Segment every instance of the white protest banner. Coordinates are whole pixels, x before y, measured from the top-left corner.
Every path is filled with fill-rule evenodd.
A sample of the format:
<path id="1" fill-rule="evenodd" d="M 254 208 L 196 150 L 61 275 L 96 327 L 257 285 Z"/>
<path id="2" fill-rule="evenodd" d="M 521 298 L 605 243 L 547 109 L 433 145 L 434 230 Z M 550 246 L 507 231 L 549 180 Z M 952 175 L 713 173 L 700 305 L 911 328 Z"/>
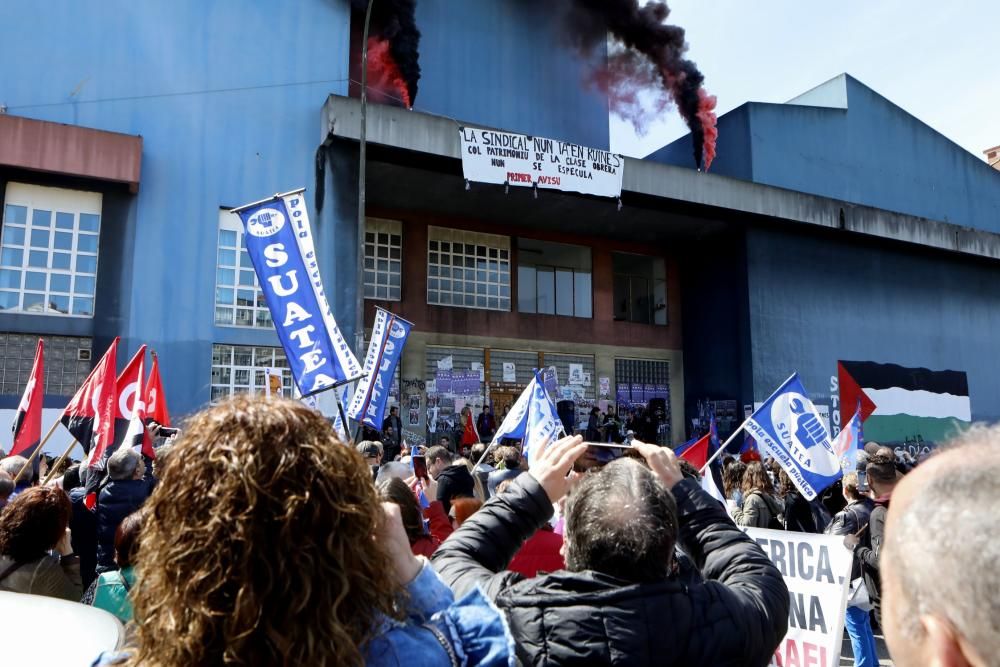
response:
<path id="1" fill-rule="evenodd" d="M 789 590 L 790 602 L 788 630 L 769 664 L 776 667 L 835 667 L 839 665 L 853 554 L 843 546 L 843 537 L 754 528 L 747 528 L 746 532 L 762 549 L 782 574 Z"/>
<path id="2" fill-rule="evenodd" d="M 534 187 L 576 192 L 607 197 L 621 197 L 624 160 L 622 155 L 569 142 L 471 127 L 460 127 L 461 151 L 464 177 L 470 181 L 525 187 Z"/>

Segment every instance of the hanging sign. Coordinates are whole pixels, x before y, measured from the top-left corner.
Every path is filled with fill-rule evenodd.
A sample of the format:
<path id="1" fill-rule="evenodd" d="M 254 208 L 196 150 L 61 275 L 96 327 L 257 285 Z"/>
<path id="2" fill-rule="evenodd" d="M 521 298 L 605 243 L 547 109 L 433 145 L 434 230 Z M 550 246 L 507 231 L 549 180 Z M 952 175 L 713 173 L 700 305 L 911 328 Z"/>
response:
<path id="1" fill-rule="evenodd" d="M 463 173 L 468 181 L 523 187 L 535 187 L 568 191 L 607 197 L 621 197 L 624 156 L 607 151 L 552 139 L 463 126 L 460 130 Z"/>

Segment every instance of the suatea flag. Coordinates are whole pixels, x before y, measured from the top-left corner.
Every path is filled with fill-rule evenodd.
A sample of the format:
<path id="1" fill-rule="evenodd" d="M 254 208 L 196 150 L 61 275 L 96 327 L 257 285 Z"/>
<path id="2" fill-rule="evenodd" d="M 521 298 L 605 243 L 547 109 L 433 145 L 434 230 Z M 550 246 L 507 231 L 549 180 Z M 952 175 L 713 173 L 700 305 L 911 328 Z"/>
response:
<path id="1" fill-rule="evenodd" d="M 147 345 L 141 345 L 135 354 L 118 377 L 116 381 L 116 391 L 114 433 L 114 442 L 111 452 L 124 442 L 131 420 L 133 408 L 137 400 L 141 402 L 143 383 L 142 370 Z"/>
<path id="2" fill-rule="evenodd" d="M 152 441 L 145 426 L 146 420 L 146 411 L 141 392 L 136 390 L 127 429 L 125 433 L 123 445 L 134 448 L 143 455 L 151 459 L 155 459 L 155 452 L 152 446 Z M 137 387 L 141 387 L 144 374 L 144 356 L 139 358 Z M 144 352 L 144 345 L 140 352 Z M 119 404 L 123 402 L 120 397 Z"/>
<path id="3" fill-rule="evenodd" d="M 147 421 L 154 421 L 163 426 L 170 426 L 170 418 L 160 375 L 157 355 L 153 351 L 150 371 L 143 395 L 145 414 Z"/>
<path id="4" fill-rule="evenodd" d="M 101 462 L 104 453 L 113 442 L 116 395 L 115 373 L 118 338 L 116 337 L 109 348 L 71 400 L 62 414 L 60 421 L 81 445 L 87 455 L 88 466 Z"/>
<path id="5" fill-rule="evenodd" d="M 43 339 L 38 339 L 34 364 L 17 411 L 12 428 L 13 434 L 13 444 L 10 455 L 19 455 L 29 459 L 40 443 L 42 423 L 42 402 L 44 391 L 44 376 L 43 365 L 44 348 Z M 40 456 L 34 460 L 36 471 L 39 464 Z"/>

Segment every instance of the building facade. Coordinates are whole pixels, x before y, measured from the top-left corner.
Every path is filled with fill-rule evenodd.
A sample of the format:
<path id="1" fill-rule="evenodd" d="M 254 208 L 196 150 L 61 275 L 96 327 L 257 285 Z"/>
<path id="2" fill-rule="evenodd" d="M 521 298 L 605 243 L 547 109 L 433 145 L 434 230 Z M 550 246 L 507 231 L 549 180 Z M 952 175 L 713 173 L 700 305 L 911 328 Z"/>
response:
<path id="1" fill-rule="evenodd" d="M 230 207 L 306 185 L 321 267 L 333 311 L 349 340 L 370 326 L 377 305 L 414 322 L 394 393 L 408 437 L 415 442 L 447 429 L 461 406 L 508 405 L 539 367 L 555 367 L 562 400 L 573 400 L 580 421 L 592 407 L 663 404 L 662 443 L 679 443 L 712 404 L 725 432 L 795 369 L 835 419 L 837 361 L 865 361 L 967 373 L 971 419 L 1000 419 L 997 268 L 1000 257 L 1000 185 L 994 171 L 848 76 L 786 105 L 745 105 L 721 118 L 719 154 L 711 175 L 692 171 L 685 139 L 644 160 L 626 160 L 622 201 L 465 182 L 459 157 L 459 128 L 466 123 L 608 148 L 607 100 L 587 84 L 590 65 L 567 47 L 556 17 L 539 14 L 534 4 L 505 1 L 422 0 L 417 5 L 422 76 L 413 111 L 378 103 L 369 105 L 364 239 L 357 238 L 360 110 L 356 92 L 360 17 L 347 0 L 308 0 L 275 8 L 259 0 L 178 1 L 163 9 L 123 2 L 11 2 L 0 7 L 10 50 L 36 54 L 0 68 L 0 185 L 3 191 L 0 274 L 1 410 L 16 407 L 39 335 L 49 342 L 45 407 L 60 409 L 113 337 L 122 336 L 121 358 L 147 342 L 159 355 L 170 407 L 181 416 L 232 393 L 262 389 L 265 368 L 286 365 Z M 358 292 L 364 295 L 364 322 L 355 320 Z"/>

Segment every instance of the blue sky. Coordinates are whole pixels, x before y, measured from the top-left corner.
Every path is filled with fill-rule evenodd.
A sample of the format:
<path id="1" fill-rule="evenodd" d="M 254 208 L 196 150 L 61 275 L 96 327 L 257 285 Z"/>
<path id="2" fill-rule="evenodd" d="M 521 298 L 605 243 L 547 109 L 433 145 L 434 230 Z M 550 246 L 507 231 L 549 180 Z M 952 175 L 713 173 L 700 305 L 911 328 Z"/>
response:
<path id="1" fill-rule="evenodd" d="M 673 0 L 668 2 L 673 11 L 668 22 L 685 27 L 690 48 L 688 55 L 706 75 L 706 88 L 718 97 L 720 114 L 748 101 L 784 102 L 842 72 L 847 72 L 977 156 L 988 147 L 1000 145 L 1000 0 L 954 0 L 935 4 L 924 0 Z M 637 136 L 630 124 L 611 117 L 612 150 L 640 157 L 688 132 L 673 108 L 648 127 L 646 136 Z"/>

